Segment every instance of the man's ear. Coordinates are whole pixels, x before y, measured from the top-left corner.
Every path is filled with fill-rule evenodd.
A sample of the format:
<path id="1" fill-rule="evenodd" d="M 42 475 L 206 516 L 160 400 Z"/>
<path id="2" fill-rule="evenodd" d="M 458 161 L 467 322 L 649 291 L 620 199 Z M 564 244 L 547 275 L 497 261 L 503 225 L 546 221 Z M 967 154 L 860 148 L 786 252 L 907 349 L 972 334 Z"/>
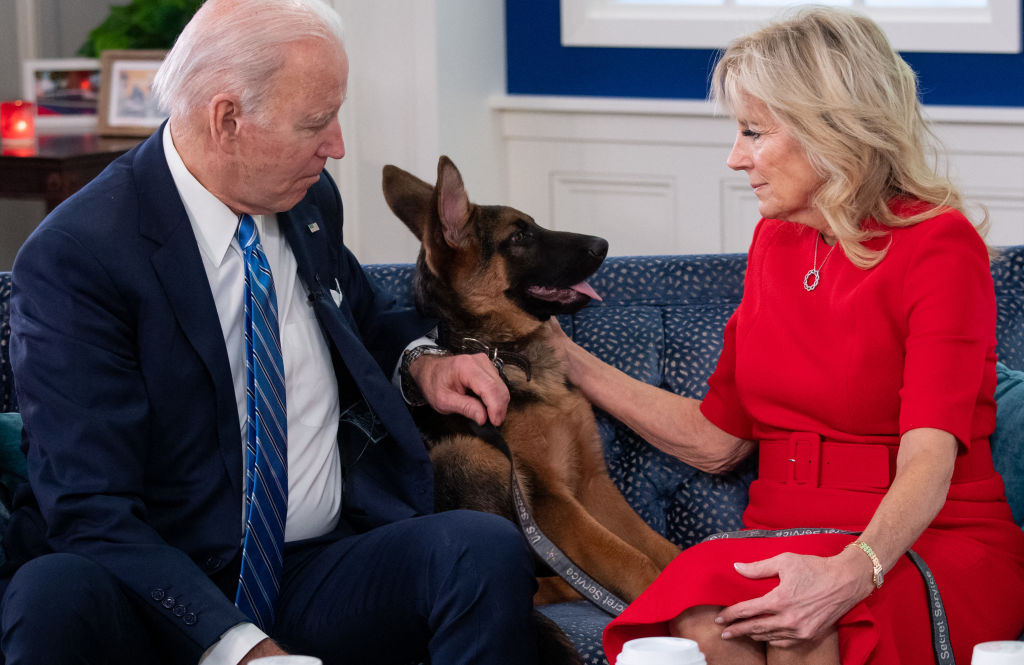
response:
<path id="1" fill-rule="evenodd" d="M 221 93 L 213 98 L 208 107 L 208 127 L 212 140 L 224 152 L 233 153 L 237 144 L 240 128 L 240 114 L 241 108 L 237 97 Z"/>

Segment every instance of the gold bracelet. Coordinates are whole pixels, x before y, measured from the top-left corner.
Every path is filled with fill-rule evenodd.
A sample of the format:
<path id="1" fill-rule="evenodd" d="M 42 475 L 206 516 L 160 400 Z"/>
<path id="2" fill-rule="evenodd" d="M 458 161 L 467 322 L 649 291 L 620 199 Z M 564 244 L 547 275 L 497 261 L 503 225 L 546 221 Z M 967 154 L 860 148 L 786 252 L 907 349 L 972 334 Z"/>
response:
<path id="1" fill-rule="evenodd" d="M 882 588 L 883 580 L 883 569 L 877 556 L 871 547 L 863 541 L 858 540 L 847 545 L 844 550 L 853 547 L 860 549 L 870 558 L 873 570 L 873 583 L 876 589 Z"/>

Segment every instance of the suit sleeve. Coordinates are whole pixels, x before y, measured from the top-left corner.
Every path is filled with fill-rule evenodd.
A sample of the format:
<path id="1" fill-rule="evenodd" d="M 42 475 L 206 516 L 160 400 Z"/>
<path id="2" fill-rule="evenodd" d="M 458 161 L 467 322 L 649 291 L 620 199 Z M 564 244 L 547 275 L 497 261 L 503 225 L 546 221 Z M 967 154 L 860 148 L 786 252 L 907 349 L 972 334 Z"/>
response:
<path id="1" fill-rule="evenodd" d="M 145 501 L 147 486 L 155 481 L 150 460 L 159 441 L 136 345 L 139 306 L 102 262 L 67 233 L 51 225 L 38 230 L 20 252 L 15 266 L 11 318 L 12 336 L 11 355 L 24 422 L 30 483 L 46 528 L 45 542 L 55 551 L 82 555 L 109 570 L 153 617 L 152 625 L 194 649 L 195 659 L 227 629 L 247 619 L 184 551 L 167 543 L 151 521 L 156 508 Z M 189 503 L 179 497 L 180 511 Z"/>

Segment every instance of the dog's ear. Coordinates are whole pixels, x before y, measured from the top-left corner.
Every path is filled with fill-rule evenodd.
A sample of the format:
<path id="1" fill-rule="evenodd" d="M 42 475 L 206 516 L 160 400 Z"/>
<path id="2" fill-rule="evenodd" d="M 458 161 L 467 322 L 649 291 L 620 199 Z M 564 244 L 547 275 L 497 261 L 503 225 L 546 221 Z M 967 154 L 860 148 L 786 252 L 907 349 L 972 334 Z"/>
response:
<path id="1" fill-rule="evenodd" d="M 452 161 L 446 156 L 441 156 L 438 163 L 438 173 L 437 188 L 438 196 L 437 205 L 438 215 L 441 221 L 445 241 L 451 248 L 456 248 L 462 245 L 465 239 L 467 226 L 471 211 L 471 206 L 460 173 Z"/>
<path id="2" fill-rule="evenodd" d="M 382 188 L 386 202 L 398 218 L 422 241 L 423 237 L 424 227 L 429 219 L 434 187 L 394 165 L 387 165 L 383 167 Z"/>

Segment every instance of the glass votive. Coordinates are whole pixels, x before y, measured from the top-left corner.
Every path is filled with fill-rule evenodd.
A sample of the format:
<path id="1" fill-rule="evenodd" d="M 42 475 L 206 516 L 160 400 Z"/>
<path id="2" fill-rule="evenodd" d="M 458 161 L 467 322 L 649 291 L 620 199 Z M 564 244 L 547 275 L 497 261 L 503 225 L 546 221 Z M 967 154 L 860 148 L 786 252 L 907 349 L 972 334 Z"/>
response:
<path id="1" fill-rule="evenodd" d="M 30 143 L 34 141 L 35 135 L 35 103 L 20 100 L 0 102 L 0 138 L 5 143 Z"/>

